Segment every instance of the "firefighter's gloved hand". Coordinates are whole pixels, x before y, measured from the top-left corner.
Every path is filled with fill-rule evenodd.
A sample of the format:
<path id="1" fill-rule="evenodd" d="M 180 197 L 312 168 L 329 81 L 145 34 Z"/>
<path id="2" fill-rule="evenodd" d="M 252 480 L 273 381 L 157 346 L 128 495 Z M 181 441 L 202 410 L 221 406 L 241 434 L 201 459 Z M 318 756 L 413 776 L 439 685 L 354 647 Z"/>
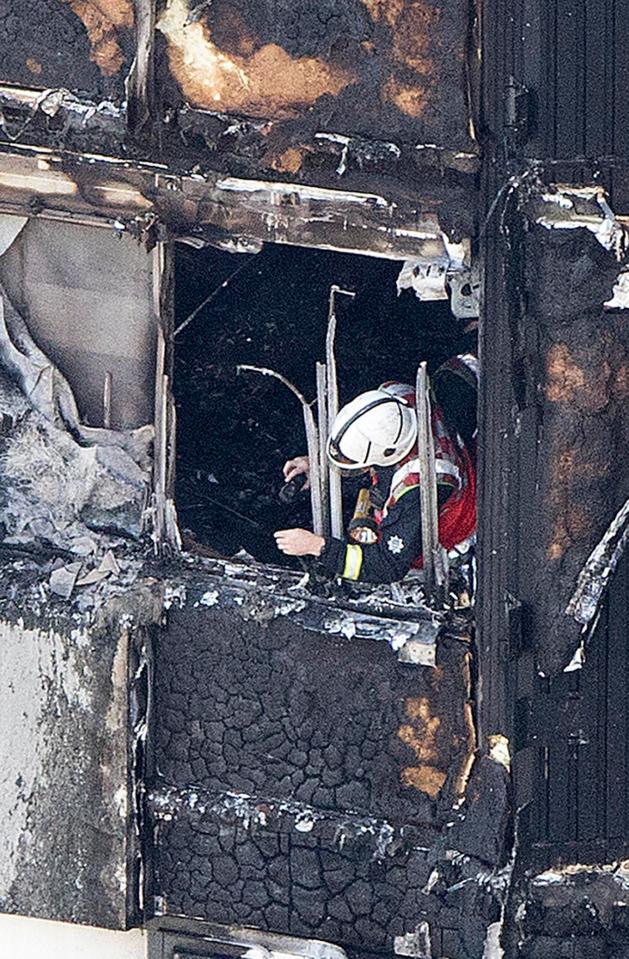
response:
<path id="1" fill-rule="evenodd" d="M 304 556 L 308 555 L 319 556 L 326 542 L 323 537 L 305 529 L 298 528 L 277 531 L 274 535 L 278 549 L 287 555 L 296 556 Z"/>
<path id="2" fill-rule="evenodd" d="M 286 482 L 290 482 L 294 478 L 299 475 L 305 474 L 307 478 L 303 487 L 304 491 L 310 488 L 310 482 L 309 477 L 310 469 L 309 458 L 306 456 L 299 456 L 288 461 L 284 464 L 283 471 L 284 478 Z"/>

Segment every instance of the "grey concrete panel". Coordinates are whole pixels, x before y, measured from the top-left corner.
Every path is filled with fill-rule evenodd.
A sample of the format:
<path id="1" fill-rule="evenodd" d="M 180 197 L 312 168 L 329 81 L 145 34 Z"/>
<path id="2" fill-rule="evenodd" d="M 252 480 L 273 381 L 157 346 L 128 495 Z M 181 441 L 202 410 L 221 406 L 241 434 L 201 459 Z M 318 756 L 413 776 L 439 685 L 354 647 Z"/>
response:
<path id="1" fill-rule="evenodd" d="M 83 421 L 93 426 L 103 426 L 103 395 L 106 372 L 112 376 L 112 404 L 111 427 L 130 430 L 153 420 L 154 370 L 156 321 L 153 312 L 153 258 L 137 241 L 127 235 L 121 237 L 111 229 L 33 218 L 0 261 L 0 276 L 14 304 L 22 313 L 37 344 L 61 370 L 73 388 Z"/>
<path id="2" fill-rule="evenodd" d="M 75 623 L 69 614 L 64 625 L 25 627 L 24 622 L 0 622 L 0 821 L 0 911 L 119 928 L 127 926 L 130 807 L 128 787 L 128 636 L 125 628 L 97 629 Z"/>

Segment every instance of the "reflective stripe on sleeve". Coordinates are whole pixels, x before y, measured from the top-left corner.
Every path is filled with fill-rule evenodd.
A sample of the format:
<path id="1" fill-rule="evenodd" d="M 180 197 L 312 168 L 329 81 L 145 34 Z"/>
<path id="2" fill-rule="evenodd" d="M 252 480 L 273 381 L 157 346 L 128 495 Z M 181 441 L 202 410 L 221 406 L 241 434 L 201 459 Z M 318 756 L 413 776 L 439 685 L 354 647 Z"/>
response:
<path id="1" fill-rule="evenodd" d="M 363 554 L 361 545 L 347 545 L 346 550 L 345 564 L 342 577 L 353 581 L 358 580 L 362 566 L 363 560 Z"/>

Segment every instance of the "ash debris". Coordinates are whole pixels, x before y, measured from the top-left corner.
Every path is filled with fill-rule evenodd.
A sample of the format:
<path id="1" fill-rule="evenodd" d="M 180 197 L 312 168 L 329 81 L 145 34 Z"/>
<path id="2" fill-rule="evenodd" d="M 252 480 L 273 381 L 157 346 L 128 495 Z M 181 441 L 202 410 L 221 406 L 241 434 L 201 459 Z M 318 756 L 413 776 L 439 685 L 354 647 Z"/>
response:
<path id="1" fill-rule="evenodd" d="M 90 601 L 79 603 L 79 607 L 97 602 L 95 593 L 104 594 L 115 582 L 121 590 L 132 583 L 142 565 L 140 543 L 150 474 L 123 446 L 84 445 L 59 423 L 55 423 L 32 405 L 17 386 L 0 370 L 0 605 L 24 597 L 26 589 L 39 604 L 51 598 L 69 599 L 75 590 L 90 591 Z"/>
<path id="2" fill-rule="evenodd" d="M 52 599 L 67 600 L 79 590 L 79 609 L 96 604 L 106 593 L 127 588 L 135 579 L 142 564 L 140 540 L 144 530 L 150 484 L 152 425 L 126 431 L 88 426 L 82 421 L 72 387 L 61 372 L 33 340 L 26 321 L 0 285 L 0 560 L 0 605 L 30 599 L 35 609 Z M 20 232 L 27 220 L 13 217 L 4 219 L 2 245 L 5 250 Z"/>

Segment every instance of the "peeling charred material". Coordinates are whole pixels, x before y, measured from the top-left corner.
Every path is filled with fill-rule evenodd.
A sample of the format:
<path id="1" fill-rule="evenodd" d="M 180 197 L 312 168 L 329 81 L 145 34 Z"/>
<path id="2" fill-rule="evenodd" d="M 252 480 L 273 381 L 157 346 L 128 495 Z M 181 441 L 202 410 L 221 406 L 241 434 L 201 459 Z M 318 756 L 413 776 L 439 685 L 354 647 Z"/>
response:
<path id="1" fill-rule="evenodd" d="M 618 467 L 627 460 L 629 436 L 625 417 L 629 347 L 626 324 L 621 314 L 603 311 L 627 252 L 627 230 L 623 218 L 615 217 L 598 187 L 544 185 L 533 172 L 521 178 L 523 220 L 512 197 L 502 217 L 506 240 L 506 276 L 512 293 L 509 304 L 510 343 L 500 348 L 511 364 L 511 403 L 508 452 L 512 478 L 504 476 L 512 521 L 512 537 L 498 546 L 507 566 L 506 588 L 523 606 L 521 647 L 534 650 L 535 662 L 543 675 L 554 675 L 568 665 L 579 644 L 581 627 L 565 613 L 583 566 L 628 495 L 626 472 Z"/>
<path id="2" fill-rule="evenodd" d="M 461 151 L 431 144 L 412 145 L 339 133 L 325 133 L 319 129 L 293 129 L 293 124 L 264 123 L 184 108 L 177 116 L 177 128 L 182 135 L 176 150 L 172 148 L 172 163 L 179 169 L 187 155 L 204 169 L 211 163 L 213 169 L 238 171 L 241 176 L 262 176 L 293 182 L 358 190 L 381 188 L 389 193 L 399 202 L 410 201 L 418 196 L 433 198 L 438 203 L 448 230 L 460 236 L 468 235 L 475 214 L 476 196 L 476 175 L 481 164 L 476 150 Z M 204 147 L 209 150 L 206 165 Z"/>
<path id="3" fill-rule="evenodd" d="M 92 150 L 99 153 L 106 152 L 105 146 L 115 156 L 126 155 L 124 143 L 126 134 L 125 115 L 121 108 L 112 101 L 106 100 L 96 103 L 68 92 L 64 89 L 52 89 L 37 91 L 0 85 L 0 140 L 7 144 L 31 142 L 42 146 L 44 153 L 52 149 L 74 148 L 78 152 Z"/>
<path id="4" fill-rule="evenodd" d="M 535 188 L 530 189 L 526 206 L 528 219 L 552 230 L 564 230 L 585 229 L 592 233 L 604 248 L 614 253 L 619 263 L 626 261 L 629 251 L 629 218 L 615 215 L 609 204 L 605 190 L 600 186 L 575 186 L 552 184 L 547 188 L 539 180 Z"/>
<path id="5" fill-rule="evenodd" d="M 425 207 L 438 210 L 445 230 L 457 240 L 474 232 L 476 197 L 475 177 L 479 164 L 478 154 L 429 145 L 413 146 L 313 130 L 301 132 L 299 139 L 289 137 L 281 125 L 185 109 L 160 130 L 160 145 L 148 151 L 140 139 L 128 137 L 127 122 L 142 122 L 135 114 L 127 116 L 115 101 L 92 101 L 60 89 L 36 91 L 0 85 L 0 106 L 3 118 L 0 128 L 0 142 L 78 154 L 87 153 L 113 160 L 158 163 L 177 175 L 211 172 L 331 188 L 357 192 L 381 191 L 399 205 L 416 205 L 419 197 Z M 137 113 L 145 108 L 133 106 Z"/>
<path id="6" fill-rule="evenodd" d="M 621 959 L 629 945 L 629 874 L 627 862 L 615 860 L 589 866 L 578 862 L 560 865 L 543 872 L 531 872 L 524 877 L 515 894 L 518 910 L 517 935 L 521 956 L 527 959 L 554 959 L 558 956 L 569 955 L 585 959 Z"/>
<path id="7" fill-rule="evenodd" d="M 62 158 L 52 154 L 22 149 L 19 170 L 10 155 L 0 153 L 0 210 L 38 212 L 49 216 L 96 217 L 140 236 L 153 236 L 151 231 L 165 229 L 181 235 L 219 235 L 358 252 L 401 259 L 419 251 L 443 250 L 443 237 L 438 217 L 432 208 L 417 204 L 403 209 L 383 196 L 217 176 L 213 174 L 177 177 L 158 165 L 109 162 L 103 157 Z"/>
<path id="8" fill-rule="evenodd" d="M 201 564 L 208 576 L 207 585 L 195 608 L 216 606 L 220 603 L 233 610 L 240 610 L 244 619 L 251 619 L 263 626 L 278 617 L 288 616 L 300 628 L 352 640 L 357 638 L 387 645 L 400 654 L 400 661 L 425 665 L 436 665 L 436 639 L 445 629 L 450 637 L 468 647 L 470 642 L 470 628 L 467 616 L 456 613 L 437 612 L 423 604 L 423 599 L 412 593 L 399 602 L 386 591 L 373 596 L 369 591 L 358 591 L 348 596 L 342 594 L 328 598 L 311 594 L 301 585 L 301 577 L 283 568 L 264 566 L 255 563 L 239 564 L 222 561 L 203 560 Z M 417 658 L 402 659 L 402 654 L 407 646 L 424 648 L 422 654 L 415 650 Z M 182 580 L 180 587 L 182 603 L 186 596 L 186 587 Z M 172 585 L 173 598 L 178 594 Z"/>
<path id="9" fill-rule="evenodd" d="M 1 903 L 5 909 L 122 927 L 142 915 L 145 880 L 156 900 L 145 904 L 151 912 L 248 917 L 262 928 L 303 931 L 320 925 L 311 911 L 316 889 L 310 850 L 320 849 L 327 886 L 338 905 L 337 932 L 346 942 L 377 944 L 414 931 L 414 917 L 430 922 L 442 905 L 421 891 L 438 865 L 443 882 L 455 884 L 464 877 L 484 902 L 495 861 L 493 845 L 470 859 L 460 827 L 466 818 L 461 807 L 443 845 L 439 835 L 474 755 L 475 741 L 469 718 L 469 639 L 464 619 L 417 612 L 415 626 L 382 599 L 384 617 L 362 612 L 355 600 L 339 606 L 295 591 L 297 576 L 269 569 L 199 561 L 193 574 L 180 563 L 172 580 L 160 585 L 146 568 L 135 588 L 81 617 L 74 604 L 63 609 L 52 601 L 44 615 L 25 591 L 20 609 L 27 622 L 3 630 L 3 650 L 9 723 L 20 719 L 26 696 L 33 696 L 33 715 L 54 715 L 54 731 L 34 759 L 27 750 L 7 756 L 5 765 L 20 762 L 21 775 L 6 781 L 0 796 L 16 814 L 23 804 L 34 843 L 44 834 L 43 856 L 54 846 L 60 871 L 52 878 L 38 859 L 16 853 L 2 875 L 14 878 Z M 441 627 L 439 667 L 426 670 L 401 665 L 385 641 L 387 621 L 397 626 L 394 650 L 410 626 L 410 640 L 421 640 L 417 624 L 434 640 Z M 86 787 L 94 793 L 94 808 L 114 806 L 121 833 L 113 835 L 114 862 L 99 835 L 98 856 L 91 852 L 92 823 L 82 813 Z M 474 955 L 483 927 L 464 918 L 470 892 L 450 916 Z M 211 907 L 198 891 L 197 855 L 212 872 Z M 116 727 L 100 668 L 105 659 L 115 676 Z M 36 757 L 43 793 L 31 808 L 27 791 Z M 73 772 L 89 763 L 90 772 L 77 791 L 66 785 L 70 760 Z M 61 800 L 69 816 L 87 824 L 69 832 L 56 813 Z M 380 882 L 389 897 L 369 919 L 364 904 L 378 899 Z M 38 669 L 24 672 L 24 657 L 32 642 Z M 81 738 L 76 750 L 63 753 L 69 731 Z M 141 859 L 139 842 L 153 836 L 145 815 L 158 830 Z M 268 873 L 263 887 L 255 863 L 261 854 Z M 19 675 L 6 670 L 14 649 L 19 658 Z M 292 897 L 291 921 L 283 922 L 285 896 Z M 123 628 L 124 647 L 112 646 L 111 637 Z M 371 620 L 373 642 L 358 638 Z M 229 879 L 232 868 L 243 872 L 234 890 Z M 253 888 L 263 898 L 271 888 L 269 904 L 255 903 Z M 183 836 L 192 858 L 182 857 L 178 844 Z M 110 771 L 106 756 L 113 748 L 118 766 Z M 213 850 L 214 824 L 220 824 L 222 838 Z M 231 889 L 232 906 L 227 906 L 220 890 Z M 184 860 L 193 866 L 189 875 L 177 865 Z M 289 867 L 298 879 L 282 878 Z M 151 798 L 144 804 L 147 777 Z M 60 826 L 65 837 L 60 855 Z M 501 821 L 494 803 L 494 823 Z"/>
<path id="10" fill-rule="evenodd" d="M 575 618 L 577 622 L 587 625 L 591 624 L 599 609 L 602 598 L 626 548 L 629 537 L 627 526 L 629 519 L 629 499 L 621 508 L 600 542 L 592 552 L 579 576 L 576 589 L 566 609 L 566 614 Z"/>
<path id="11" fill-rule="evenodd" d="M 579 626 L 564 613 L 585 561 L 629 493 L 626 472 L 618 467 L 628 459 L 629 435 L 624 415 L 629 394 L 629 337 L 624 317 L 603 312 L 618 270 L 616 255 L 607 252 L 583 230 L 545 238 L 538 227 L 527 240 L 529 312 L 529 330 L 535 330 L 542 359 L 539 368 L 529 355 L 531 387 L 536 390 L 543 423 L 543 443 L 536 452 L 539 495 L 538 523 L 530 543 L 532 567 L 536 572 L 531 581 L 531 610 L 540 666 L 545 673 L 553 673 L 567 665 L 577 645 Z M 564 292 L 559 276 L 571 276 L 569 296 Z"/>

